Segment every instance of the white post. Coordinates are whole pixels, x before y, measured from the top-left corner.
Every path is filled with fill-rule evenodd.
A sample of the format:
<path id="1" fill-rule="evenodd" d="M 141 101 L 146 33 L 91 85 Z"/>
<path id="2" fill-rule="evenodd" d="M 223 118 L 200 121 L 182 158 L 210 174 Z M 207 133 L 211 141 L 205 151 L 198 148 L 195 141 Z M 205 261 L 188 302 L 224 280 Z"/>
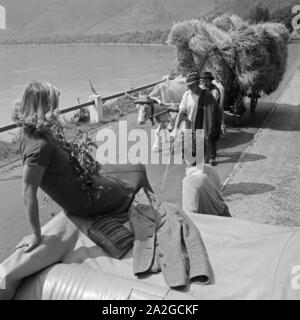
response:
<path id="1" fill-rule="evenodd" d="M 5 30 L 6 28 L 6 10 L 4 6 L 0 5 L 0 29 L 1 29 Z"/>
<path id="2" fill-rule="evenodd" d="M 4 266 L 0 265 L 0 288 L 1 290 L 5 290 L 6 288 L 6 272 Z"/>
<path id="3" fill-rule="evenodd" d="M 90 106 L 89 105 L 90 119 L 90 123 L 99 123 L 103 118 L 103 101 L 100 95 L 92 95 L 91 97 L 90 95 L 89 101 L 94 101 L 94 105 Z"/>

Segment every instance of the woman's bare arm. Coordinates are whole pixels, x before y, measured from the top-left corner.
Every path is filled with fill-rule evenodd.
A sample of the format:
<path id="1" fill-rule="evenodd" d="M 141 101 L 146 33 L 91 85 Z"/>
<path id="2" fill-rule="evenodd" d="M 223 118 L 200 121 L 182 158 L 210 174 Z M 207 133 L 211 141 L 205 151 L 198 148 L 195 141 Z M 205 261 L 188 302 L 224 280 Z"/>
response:
<path id="1" fill-rule="evenodd" d="M 33 233 L 30 235 L 25 237 L 17 246 L 17 248 L 26 247 L 25 252 L 31 251 L 35 247 L 40 243 L 41 239 L 41 230 L 39 216 L 39 211 L 37 195 L 37 191 L 39 186 L 41 182 L 46 168 L 38 165 L 32 166 L 25 165 L 23 169 L 23 199 L 25 208 L 25 212 L 29 222 L 31 228 Z"/>

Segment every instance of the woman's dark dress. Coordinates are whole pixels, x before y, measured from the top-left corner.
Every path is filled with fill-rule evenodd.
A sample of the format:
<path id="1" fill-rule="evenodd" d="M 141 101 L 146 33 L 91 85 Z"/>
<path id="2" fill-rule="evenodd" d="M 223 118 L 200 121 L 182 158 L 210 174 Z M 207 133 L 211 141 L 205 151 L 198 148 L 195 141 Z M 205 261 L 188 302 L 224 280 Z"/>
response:
<path id="1" fill-rule="evenodd" d="M 101 175 L 98 180 L 104 190 L 98 199 L 94 199 L 89 205 L 86 193 L 82 190 L 80 182 L 73 173 L 73 169 L 70 163 L 68 154 L 61 148 L 50 138 L 46 136 L 30 137 L 24 133 L 21 134 L 20 149 L 23 164 L 30 166 L 38 165 L 46 168 L 40 187 L 43 191 L 51 197 L 66 213 L 81 216 L 91 216 L 104 214 L 108 213 L 113 214 L 122 213 L 128 209 L 133 199 L 135 193 L 143 186 L 150 188 L 146 175 L 144 166 L 140 165 L 104 165 L 100 171 Z"/>

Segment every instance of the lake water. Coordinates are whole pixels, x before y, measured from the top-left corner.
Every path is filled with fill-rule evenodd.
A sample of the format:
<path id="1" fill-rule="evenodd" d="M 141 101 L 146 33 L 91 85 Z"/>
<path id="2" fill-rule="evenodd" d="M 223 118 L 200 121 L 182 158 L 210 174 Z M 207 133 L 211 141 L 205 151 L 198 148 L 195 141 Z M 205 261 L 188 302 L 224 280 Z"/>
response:
<path id="1" fill-rule="evenodd" d="M 170 73 L 174 68 L 175 53 L 173 48 L 165 46 L 131 45 L 75 44 L 77 45 L 30 45 L 0 46 L 0 127 L 11 123 L 11 114 L 12 102 L 19 98 L 25 85 L 31 80 L 41 80 L 50 82 L 57 86 L 61 93 L 60 108 L 76 105 L 79 97 L 81 103 L 87 102 L 91 92 L 88 79 L 91 80 L 97 92 L 104 97 L 111 94 L 129 90 L 130 88 L 140 86 L 161 80 L 162 76 Z"/>
<path id="2" fill-rule="evenodd" d="M 132 87 L 137 87 L 161 80 L 162 76 L 170 73 L 174 68 L 175 53 L 173 48 L 164 46 L 120 45 L 60 45 L 0 46 L 0 127 L 11 123 L 11 114 L 12 102 L 20 96 L 25 85 L 32 79 L 50 81 L 57 86 L 61 92 L 61 106 L 69 107 L 77 104 L 78 97 L 82 103 L 87 101 L 91 93 L 88 79 L 90 79 L 98 93 L 104 96 L 128 90 Z M 21 194 L 21 168 L 20 168 L 0 178 L 0 263 L 13 251 L 15 246 L 22 238 L 26 234 L 30 232 L 29 225 L 25 217 Z M 54 208 L 49 208 L 44 204 L 44 197 L 41 196 L 41 223 L 43 224 L 51 219 L 51 212 L 55 212 Z"/>

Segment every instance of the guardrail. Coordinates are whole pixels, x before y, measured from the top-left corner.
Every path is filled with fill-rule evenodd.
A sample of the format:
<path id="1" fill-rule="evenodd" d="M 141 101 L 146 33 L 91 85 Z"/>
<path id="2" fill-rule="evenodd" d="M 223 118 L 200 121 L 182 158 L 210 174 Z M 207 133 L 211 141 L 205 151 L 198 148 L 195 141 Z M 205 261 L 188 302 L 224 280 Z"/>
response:
<path id="1" fill-rule="evenodd" d="M 102 99 L 103 102 L 121 97 L 127 94 L 130 94 L 153 87 L 158 84 L 166 81 L 172 78 L 167 78 L 160 81 L 153 83 L 140 87 L 133 89 L 128 90 L 128 91 L 115 94 L 110 96 L 104 97 Z M 63 114 L 80 109 L 81 108 L 91 106 L 95 104 L 95 101 L 91 101 L 86 103 L 76 105 L 72 107 L 67 108 L 60 111 L 61 114 Z M 18 127 L 16 124 L 12 124 L 2 127 L 0 127 L 0 133 L 14 129 Z"/>

